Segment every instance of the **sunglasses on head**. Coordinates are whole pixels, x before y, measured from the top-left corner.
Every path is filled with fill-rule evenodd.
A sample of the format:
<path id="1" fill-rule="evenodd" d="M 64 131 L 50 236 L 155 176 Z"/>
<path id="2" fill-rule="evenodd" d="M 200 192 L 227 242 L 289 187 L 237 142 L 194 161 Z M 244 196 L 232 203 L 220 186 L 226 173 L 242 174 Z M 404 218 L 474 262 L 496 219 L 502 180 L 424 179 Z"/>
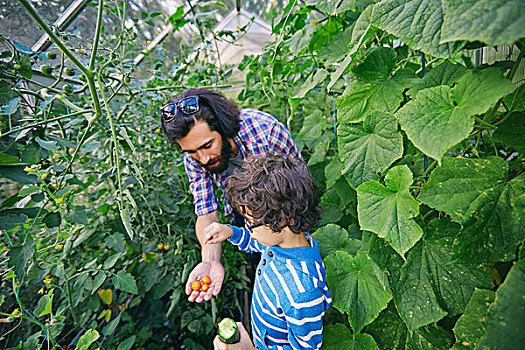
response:
<path id="1" fill-rule="evenodd" d="M 169 103 L 161 108 L 161 116 L 164 122 L 169 122 L 175 118 L 176 114 L 177 107 L 183 114 L 190 115 L 196 113 L 200 110 L 198 95 L 194 96 L 187 97 L 178 101 Z"/>

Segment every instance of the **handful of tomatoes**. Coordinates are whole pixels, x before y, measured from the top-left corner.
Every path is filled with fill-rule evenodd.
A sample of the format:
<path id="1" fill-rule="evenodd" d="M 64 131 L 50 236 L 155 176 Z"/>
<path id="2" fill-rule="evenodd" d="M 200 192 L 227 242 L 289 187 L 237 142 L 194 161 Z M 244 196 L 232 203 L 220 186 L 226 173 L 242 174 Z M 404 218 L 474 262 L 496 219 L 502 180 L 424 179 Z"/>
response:
<path id="1" fill-rule="evenodd" d="M 201 279 L 196 279 L 194 282 L 193 281 L 191 286 L 193 291 L 197 291 L 201 290 L 205 292 L 209 289 L 209 285 L 211 282 L 211 280 L 210 276 L 206 275 Z"/>

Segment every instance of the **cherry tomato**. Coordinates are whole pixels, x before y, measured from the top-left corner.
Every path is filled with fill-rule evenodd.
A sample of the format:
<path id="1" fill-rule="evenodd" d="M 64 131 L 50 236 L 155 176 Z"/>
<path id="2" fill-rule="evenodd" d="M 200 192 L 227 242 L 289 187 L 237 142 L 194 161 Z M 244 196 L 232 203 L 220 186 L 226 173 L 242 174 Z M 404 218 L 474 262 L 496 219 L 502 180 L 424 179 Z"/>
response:
<path id="1" fill-rule="evenodd" d="M 164 249 L 167 251 L 171 249 L 171 244 L 166 244 L 165 246 L 164 244 Z"/>
<path id="2" fill-rule="evenodd" d="M 164 247 L 165 247 L 163 243 L 161 243 L 157 245 L 157 248 L 160 250 L 164 249 Z"/>
<path id="3" fill-rule="evenodd" d="M 211 279 L 210 276 L 207 275 L 202 278 L 202 283 L 205 284 L 209 284 L 211 283 Z"/>
<path id="4" fill-rule="evenodd" d="M 202 285 L 202 291 L 206 292 L 209 288 L 209 285 L 205 283 Z"/>
<path id="5" fill-rule="evenodd" d="M 192 288 L 192 290 L 197 291 L 201 288 L 201 282 L 199 281 L 194 281 L 191 286 Z"/>

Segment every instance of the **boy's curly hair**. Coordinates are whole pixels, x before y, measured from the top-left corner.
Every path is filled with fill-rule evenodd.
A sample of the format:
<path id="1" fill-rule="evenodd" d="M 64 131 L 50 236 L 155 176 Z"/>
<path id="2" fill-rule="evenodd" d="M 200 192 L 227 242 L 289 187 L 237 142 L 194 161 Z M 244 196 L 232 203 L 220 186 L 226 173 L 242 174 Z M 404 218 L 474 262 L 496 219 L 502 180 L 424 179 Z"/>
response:
<path id="1" fill-rule="evenodd" d="M 281 156 L 271 155 L 272 156 L 258 157 L 251 156 L 246 158 L 241 168 L 236 170 L 229 179 L 226 189 L 226 197 L 233 207 L 243 214 L 248 210 L 255 221 L 268 226 L 277 233 L 287 226 L 295 233 L 305 232 L 311 229 L 321 217 L 322 211 L 320 207 L 318 189 L 307 167 L 302 161 Z"/>

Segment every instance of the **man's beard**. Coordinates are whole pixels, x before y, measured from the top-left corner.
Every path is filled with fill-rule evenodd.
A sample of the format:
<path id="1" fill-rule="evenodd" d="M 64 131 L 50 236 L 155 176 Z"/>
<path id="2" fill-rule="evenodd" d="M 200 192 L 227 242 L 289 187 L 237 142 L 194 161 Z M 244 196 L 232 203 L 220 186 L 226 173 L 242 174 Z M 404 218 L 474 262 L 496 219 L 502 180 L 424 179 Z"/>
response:
<path id="1" fill-rule="evenodd" d="M 221 154 L 219 158 L 202 166 L 209 172 L 218 174 L 226 170 L 228 167 L 232 152 L 232 147 L 228 139 L 221 136 L 222 141 Z M 221 163 L 216 166 L 210 168 L 210 165 L 214 165 L 218 163 Z"/>

